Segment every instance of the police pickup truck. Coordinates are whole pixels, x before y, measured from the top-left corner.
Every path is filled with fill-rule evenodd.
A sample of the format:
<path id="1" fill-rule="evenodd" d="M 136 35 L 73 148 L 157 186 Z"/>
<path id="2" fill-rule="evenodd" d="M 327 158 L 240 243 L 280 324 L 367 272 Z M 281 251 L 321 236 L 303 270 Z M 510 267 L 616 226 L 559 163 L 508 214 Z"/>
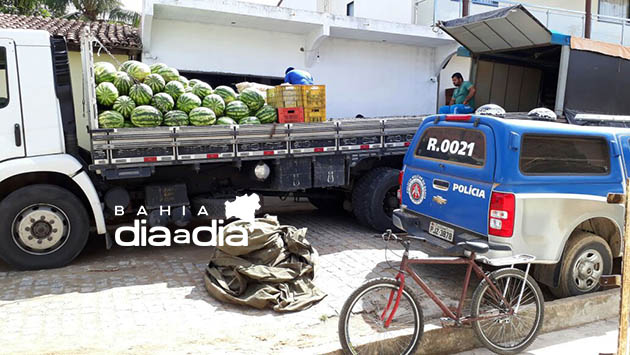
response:
<path id="1" fill-rule="evenodd" d="M 485 256 L 492 258 L 526 253 L 536 257 L 534 276 L 549 287 L 556 296 L 563 297 L 591 292 L 598 288 L 599 276 L 611 273 L 613 257 L 621 257 L 625 191 L 630 161 L 630 129 L 573 125 L 520 119 L 510 119 L 479 115 L 434 115 L 423 120 L 404 158 L 404 167 L 399 176 L 401 208 L 394 211 L 393 220 L 396 226 L 435 245 L 448 248 L 461 241 L 482 240 L 490 246 Z"/>

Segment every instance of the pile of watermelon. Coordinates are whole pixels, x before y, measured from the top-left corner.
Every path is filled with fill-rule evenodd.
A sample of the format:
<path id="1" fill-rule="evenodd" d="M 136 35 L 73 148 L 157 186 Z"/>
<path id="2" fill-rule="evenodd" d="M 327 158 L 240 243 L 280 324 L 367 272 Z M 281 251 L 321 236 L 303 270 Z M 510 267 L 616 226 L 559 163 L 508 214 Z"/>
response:
<path id="1" fill-rule="evenodd" d="M 133 60 L 124 62 L 116 71 L 115 66 L 107 62 L 98 62 L 93 66 L 96 85 L 96 94 L 99 111 L 98 120 L 100 128 L 119 128 L 193 125 L 194 126 L 275 123 L 278 118 L 276 109 L 266 104 L 265 99 L 259 92 L 253 89 L 245 89 L 239 95 L 229 86 L 219 86 L 213 90 L 209 84 L 197 79 L 188 80 L 175 69 L 161 63 L 149 65 Z"/>

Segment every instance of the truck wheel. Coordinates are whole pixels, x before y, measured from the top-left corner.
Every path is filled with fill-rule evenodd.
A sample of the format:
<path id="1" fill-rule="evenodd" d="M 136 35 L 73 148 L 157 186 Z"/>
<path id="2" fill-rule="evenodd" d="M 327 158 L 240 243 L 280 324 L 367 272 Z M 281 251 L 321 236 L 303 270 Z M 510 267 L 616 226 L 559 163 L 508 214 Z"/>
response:
<path id="1" fill-rule="evenodd" d="M 598 290 L 600 287 L 599 282 L 600 276 L 610 274 L 612 270 L 612 265 L 613 259 L 611 249 L 605 240 L 601 236 L 586 232 L 580 232 L 568 240 L 561 264 L 559 282 L 558 286 L 549 288 L 556 297 L 566 297 L 584 294 Z"/>
<path id="2" fill-rule="evenodd" d="M 386 167 L 380 167 L 373 170 L 359 179 L 353 190 L 352 197 L 353 212 L 356 217 L 361 223 L 374 229 L 380 232 L 390 229 L 395 229 L 392 220 L 392 214 L 394 209 L 398 208 L 399 204 L 397 196 L 399 170 Z"/>
<path id="3" fill-rule="evenodd" d="M 81 201 L 71 192 L 58 186 L 42 184 L 23 187 L 13 192 L 0 202 L 0 257 L 9 264 L 20 269 L 40 269 L 60 267 L 68 264 L 82 251 L 88 239 L 89 233 L 89 217 Z"/>

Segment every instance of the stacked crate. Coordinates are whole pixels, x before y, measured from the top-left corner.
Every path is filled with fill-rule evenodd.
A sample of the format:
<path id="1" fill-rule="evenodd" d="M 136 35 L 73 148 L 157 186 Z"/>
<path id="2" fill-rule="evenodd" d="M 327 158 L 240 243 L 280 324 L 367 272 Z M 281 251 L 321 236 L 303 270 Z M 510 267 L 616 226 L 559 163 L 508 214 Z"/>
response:
<path id="1" fill-rule="evenodd" d="M 279 123 L 322 122 L 326 121 L 326 97 L 324 85 L 281 85 L 267 90 L 267 102 L 278 110 Z"/>

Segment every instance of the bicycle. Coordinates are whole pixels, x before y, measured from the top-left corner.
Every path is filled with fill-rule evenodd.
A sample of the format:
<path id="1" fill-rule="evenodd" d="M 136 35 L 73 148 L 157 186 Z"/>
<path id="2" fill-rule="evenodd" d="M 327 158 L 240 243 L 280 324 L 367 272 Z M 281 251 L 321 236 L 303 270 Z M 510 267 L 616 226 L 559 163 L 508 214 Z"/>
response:
<path id="1" fill-rule="evenodd" d="M 530 264 L 536 259 L 529 255 L 520 255 L 508 258 L 492 259 L 477 255 L 488 251 L 488 244 L 481 241 L 469 241 L 458 243 L 455 247 L 463 255 L 452 257 L 409 258 L 409 248 L 412 240 L 425 240 L 418 236 L 397 236 L 388 230 L 381 236 L 385 241 L 394 240 L 402 244 L 404 248 L 401 264 L 395 279 L 389 278 L 380 278 L 369 280 L 352 293 L 344 304 L 340 316 L 338 328 L 341 345 L 346 354 L 413 354 L 421 341 L 424 327 L 421 304 L 418 298 L 406 282 L 406 275 L 410 276 L 441 310 L 444 314 L 442 322 L 450 321 L 455 326 L 471 325 L 480 341 L 491 351 L 502 354 L 513 354 L 523 351 L 535 340 L 543 323 L 544 313 L 544 299 L 538 284 L 529 274 Z M 448 265 L 459 264 L 468 265 L 457 309 L 450 310 L 410 266 L 419 264 Z M 461 314 L 473 271 L 481 280 L 472 297 L 471 313 L 468 317 Z M 511 266 L 486 274 L 477 263 L 477 259 L 493 266 Z M 515 264 L 526 264 L 526 271 L 515 268 Z"/>

